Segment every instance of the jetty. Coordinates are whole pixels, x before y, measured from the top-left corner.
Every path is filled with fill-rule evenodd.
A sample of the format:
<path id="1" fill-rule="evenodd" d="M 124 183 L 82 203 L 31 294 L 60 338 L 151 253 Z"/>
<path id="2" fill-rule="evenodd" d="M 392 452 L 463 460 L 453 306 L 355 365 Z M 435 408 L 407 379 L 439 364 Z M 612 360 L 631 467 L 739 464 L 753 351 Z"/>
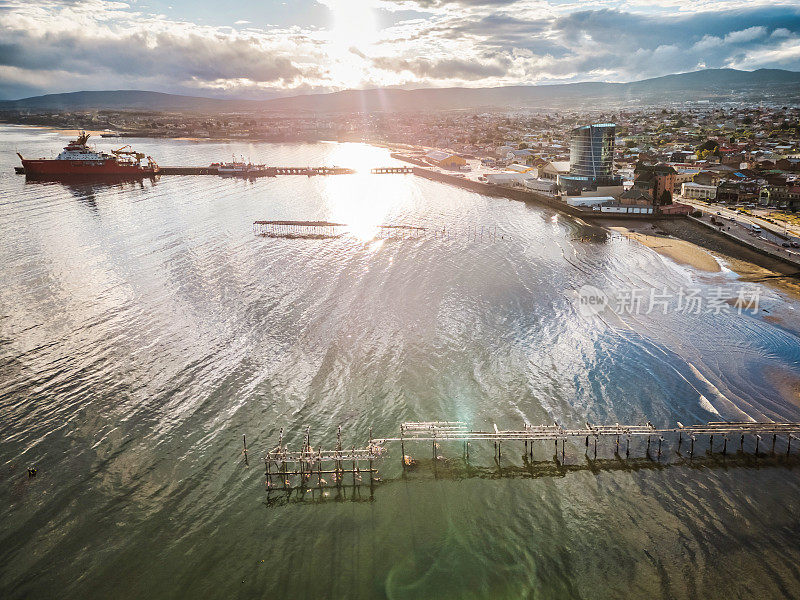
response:
<path id="1" fill-rule="evenodd" d="M 273 177 L 280 175 L 290 175 L 321 176 L 347 174 L 352 174 L 357 172 L 353 169 L 335 166 L 331 167 L 293 167 L 289 166 L 281 167 L 277 166 L 255 169 L 239 172 L 220 172 L 216 166 L 165 166 L 159 168 L 158 175 L 213 175 L 244 178 Z"/>
<path id="2" fill-rule="evenodd" d="M 414 170 L 410 167 L 402 166 L 400 167 L 379 167 L 370 169 L 371 174 L 412 174 Z"/>
<path id="3" fill-rule="evenodd" d="M 598 443 L 604 441 L 614 443 L 614 469 L 632 459 L 635 464 L 630 468 L 643 468 L 640 458 L 630 459 L 631 440 L 637 438 L 646 444 L 646 457 L 651 464 L 660 464 L 666 444 L 671 444 L 682 459 L 692 461 L 701 441 L 707 442 L 706 458 L 715 452 L 724 457 L 730 452 L 742 459 L 746 456 L 776 460 L 782 454 L 788 457 L 792 454 L 792 444 L 800 439 L 800 422 L 713 422 L 686 426 L 678 422 L 677 427 L 659 428 L 649 423 L 629 425 L 618 424 L 604 425 L 586 423 L 584 427 L 565 427 L 556 423 L 549 425 L 534 425 L 526 423 L 518 429 L 501 429 L 494 425 L 490 430 L 474 430 L 461 421 L 402 422 L 398 436 L 375 438 L 370 426 L 368 439 L 365 443 L 345 447 L 342 442 L 342 428 L 338 426 L 336 447 L 328 449 L 312 446 L 310 428 L 306 427 L 301 448 L 290 451 L 284 440 L 284 429 L 280 429 L 278 443 L 264 454 L 266 489 L 287 491 L 349 486 L 357 488 L 368 483 L 371 489 L 380 479 L 377 475 L 376 462 L 388 456 L 389 445 L 399 445 L 399 455 L 403 473 L 416 467 L 420 458 L 406 452 L 413 447 L 419 449 L 420 444 L 430 444 L 431 464 L 453 465 L 451 461 L 443 456 L 443 444 L 453 443 L 461 446 L 461 456 L 470 473 L 482 474 L 486 467 L 470 465 L 470 448 L 472 444 L 494 445 L 494 463 L 502 475 L 503 444 L 508 449 L 516 447 L 519 454 L 510 449 L 512 456 L 521 457 L 526 466 L 520 467 L 511 465 L 509 473 L 523 475 L 527 472 L 545 474 L 587 468 L 574 465 L 566 465 L 566 440 L 573 439 L 586 448 L 583 456 L 597 465 Z M 540 468 L 534 472 L 534 445 L 538 442 L 543 448 L 552 447 L 551 460 L 538 462 Z M 554 463 L 555 467 L 541 467 L 545 463 Z M 623 443 L 625 460 L 620 463 Z M 244 453 L 247 460 L 246 441 Z M 589 456 L 591 446 L 593 458 Z"/>

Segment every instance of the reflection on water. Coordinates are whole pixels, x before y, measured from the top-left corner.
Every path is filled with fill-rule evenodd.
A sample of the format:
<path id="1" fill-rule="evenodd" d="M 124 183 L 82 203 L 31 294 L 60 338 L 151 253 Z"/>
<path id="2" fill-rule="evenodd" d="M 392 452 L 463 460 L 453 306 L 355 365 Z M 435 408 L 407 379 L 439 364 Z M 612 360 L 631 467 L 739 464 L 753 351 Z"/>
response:
<path id="1" fill-rule="evenodd" d="M 436 419 L 462 420 L 477 428 L 556 421 L 567 426 L 649 420 L 658 427 L 734 418 L 800 420 L 800 406 L 789 402 L 783 380 L 800 372 L 798 335 L 765 317 L 798 309 L 798 304 L 764 285 L 760 314 L 639 314 L 616 320 L 580 315 L 573 298 L 583 284 L 601 289 L 698 287 L 707 290 L 737 280 L 734 272 L 704 273 L 681 266 L 638 244 L 534 206 L 485 196 L 405 175 L 369 175 L 368 167 L 395 164 L 387 150 L 360 145 L 208 143 L 141 139 L 134 144 L 163 163 L 205 165 L 237 153 L 267 164 L 356 166 L 360 174 L 328 177 L 283 176 L 253 180 L 171 176 L 135 184 L 96 185 L 28 184 L 13 172 L 13 153 L 0 153 L 0 379 L 0 594 L 4 598 L 182 598 L 186 597 L 403 598 L 790 597 L 798 586 L 798 469 L 780 459 L 696 455 L 691 463 L 671 458 L 667 467 L 640 459 L 540 463 L 503 462 L 498 477 L 490 460 L 425 465 L 403 478 L 398 455 L 383 460 L 373 502 L 284 503 L 267 507 L 263 465 L 241 462 L 241 434 L 245 433 L 254 459 L 284 430 L 286 443 L 297 447 L 308 424 L 316 446 L 335 444 L 338 423 L 353 440 L 392 434 L 401 422 Z M 263 219 L 336 221 L 352 224 L 354 233 L 331 239 L 290 239 L 253 236 L 252 222 Z M 459 235 L 371 240 L 377 225 L 387 223 L 459 230 L 481 225 L 499 233 L 490 244 Z M 47 155 L 54 136 L 12 128 L 16 147 L 25 154 Z M 37 478 L 26 477 L 30 464 L 38 466 Z"/>

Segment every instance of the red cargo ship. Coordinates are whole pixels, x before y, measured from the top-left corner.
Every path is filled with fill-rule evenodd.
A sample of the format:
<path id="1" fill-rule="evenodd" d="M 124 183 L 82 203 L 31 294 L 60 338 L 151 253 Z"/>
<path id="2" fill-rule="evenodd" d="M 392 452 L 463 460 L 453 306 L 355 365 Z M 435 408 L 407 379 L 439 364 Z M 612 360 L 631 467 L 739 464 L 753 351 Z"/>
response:
<path id="1" fill-rule="evenodd" d="M 87 145 L 89 135 L 82 131 L 77 139 L 69 143 L 55 159 L 26 159 L 19 153 L 26 176 L 48 178 L 90 177 L 105 178 L 139 178 L 150 177 L 158 173 L 159 167 L 151 157 L 135 151 L 128 145 L 113 151 L 109 154 L 91 149 Z M 148 161 L 142 164 L 144 158 Z"/>

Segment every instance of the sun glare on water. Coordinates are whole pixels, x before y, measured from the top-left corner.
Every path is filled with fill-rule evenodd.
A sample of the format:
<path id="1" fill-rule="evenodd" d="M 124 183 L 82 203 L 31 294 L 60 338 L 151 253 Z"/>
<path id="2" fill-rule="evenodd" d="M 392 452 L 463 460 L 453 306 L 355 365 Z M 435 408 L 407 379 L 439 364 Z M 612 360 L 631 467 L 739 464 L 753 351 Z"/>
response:
<path id="1" fill-rule="evenodd" d="M 378 235 L 380 225 L 387 224 L 390 219 L 403 212 L 404 205 L 409 201 L 407 186 L 410 182 L 401 176 L 371 175 L 369 169 L 380 166 L 386 166 L 388 151 L 365 144 L 353 143 L 343 143 L 337 145 L 327 160 L 334 164 L 351 168 L 358 172 L 354 175 L 324 177 L 326 203 L 329 211 L 328 220 L 349 225 L 348 232 L 362 240 L 371 240 Z"/>

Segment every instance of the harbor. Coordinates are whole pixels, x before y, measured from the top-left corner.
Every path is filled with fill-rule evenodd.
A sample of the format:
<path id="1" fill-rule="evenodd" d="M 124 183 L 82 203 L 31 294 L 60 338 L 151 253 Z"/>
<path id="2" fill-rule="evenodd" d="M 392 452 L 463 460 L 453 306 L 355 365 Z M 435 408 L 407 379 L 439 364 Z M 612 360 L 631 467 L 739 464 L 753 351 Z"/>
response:
<path id="1" fill-rule="evenodd" d="M 4 374 L 3 547 L 4 571 L 21 598 L 257 597 L 399 599 L 524 597 L 533 584 L 545 598 L 627 597 L 694 597 L 723 589 L 738 597 L 729 581 L 745 573 L 756 596 L 775 597 L 797 585 L 796 498 L 800 490 L 800 441 L 778 430 L 773 455 L 771 430 L 742 434 L 714 432 L 711 455 L 708 434 L 667 433 L 652 431 L 713 422 L 798 423 L 796 299 L 765 279 L 759 314 L 735 311 L 581 316 L 570 293 L 585 284 L 677 291 L 690 284 L 706 297 L 739 279 L 688 267 L 636 242 L 531 202 L 517 202 L 412 175 L 370 175 L 371 168 L 395 165 L 388 150 L 355 144 L 263 145 L 137 139 L 131 143 L 167 165 L 207 165 L 233 153 L 275 165 L 345 165 L 360 174 L 341 177 L 283 176 L 250 180 L 212 176 L 167 176 L 130 183 L 29 184 L 12 170 L 19 162 L 11 151 L 1 155 L 3 204 L 3 305 L 17 307 L 1 320 Z M 288 238 L 312 221 L 345 225 L 337 238 L 288 239 L 253 235 L 256 220 L 282 221 Z M 9 130 L 6 146 L 44 157 L 57 145 L 46 131 Z M 552 428 L 545 439 L 498 439 L 499 462 L 492 439 L 465 440 L 463 431 L 494 435 L 498 432 L 526 432 L 526 425 Z M 400 424 L 437 420 L 459 422 L 454 430 L 413 430 Z M 403 242 L 377 239 L 377 225 L 411 225 L 425 230 L 393 230 Z M 644 435 L 627 435 L 604 435 L 598 425 L 645 426 Z M 598 428 L 597 457 L 585 421 Z M 577 434 L 563 444 L 555 424 Z M 269 477 L 262 459 L 272 452 Z"/>

